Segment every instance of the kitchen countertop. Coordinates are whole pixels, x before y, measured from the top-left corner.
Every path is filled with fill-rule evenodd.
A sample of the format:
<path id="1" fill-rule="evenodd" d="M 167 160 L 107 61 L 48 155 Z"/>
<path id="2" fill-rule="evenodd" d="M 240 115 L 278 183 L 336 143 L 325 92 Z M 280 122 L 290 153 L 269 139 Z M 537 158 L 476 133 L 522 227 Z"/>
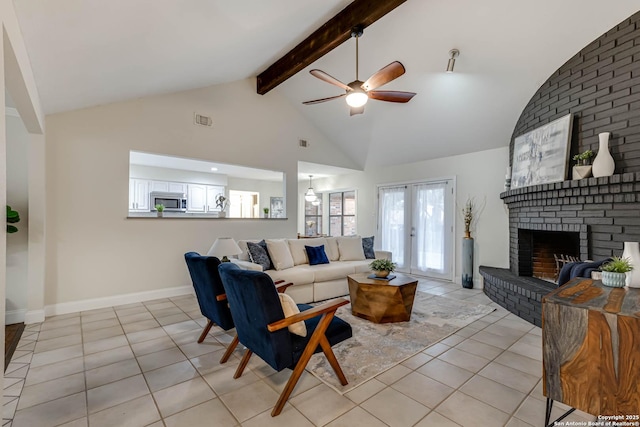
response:
<path id="1" fill-rule="evenodd" d="M 129 219 L 147 218 L 160 219 L 209 219 L 232 220 L 285 220 L 288 218 L 247 218 L 227 217 L 219 218 L 216 213 L 211 214 L 186 212 L 168 212 L 164 211 L 163 217 L 158 217 L 156 212 L 129 212 L 126 218 Z"/>

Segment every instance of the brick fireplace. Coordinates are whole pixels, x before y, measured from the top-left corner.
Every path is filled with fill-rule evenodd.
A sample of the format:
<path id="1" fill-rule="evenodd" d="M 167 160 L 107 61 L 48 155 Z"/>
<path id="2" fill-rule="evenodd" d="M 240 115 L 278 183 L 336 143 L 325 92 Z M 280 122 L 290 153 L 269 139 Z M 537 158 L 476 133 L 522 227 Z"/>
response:
<path id="1" fill-rule="evenodd" d="M 551 233 L 572 233 L 570 238 L 547 236 L 551 242 L 568 239 L 577 240 L 577 250 L 580 259 L 601 260 L 622 253 L 624 241 L 640 241 L 640 60 L 640 12 L 626 19 L 582 49 L 551 75 L 532 97 L 522 112 L 514 128 L 510 146 L 510 158 L 513 158 L 513 139 L 569 113 L 574 115 L 571 146 L 571 156 L 589 149 L 598 151 L 598 132 L 611 132 L 609 147 L 617 165 L 613 176 L 560 182 L 527 187 L 501 193 L 500 197 L 509 209 L 509 230 L 510 242 L 509 269 L 480 266 L 480 272 L 484 279 L 484 291 L 490 298 L 532 323 L 541 325 L 540 309 L 542 297 L 557 285 L 535 277 L 547 273 L 533 274 L 534 252 L 547 251 L 534 248 L 533 240 L 536 232 Z"/>

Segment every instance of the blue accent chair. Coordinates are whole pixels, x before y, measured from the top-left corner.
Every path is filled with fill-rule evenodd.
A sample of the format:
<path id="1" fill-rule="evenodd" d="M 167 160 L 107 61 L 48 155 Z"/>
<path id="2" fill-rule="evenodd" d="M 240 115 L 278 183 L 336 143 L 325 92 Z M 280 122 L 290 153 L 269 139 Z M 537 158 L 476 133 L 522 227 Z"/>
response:
<path id="1" fill-rule="evenodd" d="M 331 348 L 334 345 L 351 337 L 353 332 L 349 324 L 335 316 L 336 310 L 349 302 L 342 297 L 314 307 L 304 304 L 298 304 L 301 313 L 285 318 L 275 285 L 270 276 L 262 272 L 240 269 L 236 264 L 224 263 L 218 268 L 226 291 L 230 309 L 235 322 L 239 341 L 247 348 L 233 378 L 240 378 L 253 352 L 278 372 L 288 368 L 294 370 L 270 415 L 275 416 L 279 415 L 305 368 L 310 358 L 314 353 L 322 351 L 325 355 L 340 381 L 344 385 L 349 384 Z M 304 321 L 307 329 L 307 336 L 303 337 L 290 333 L 287 327 L 299 321 Z"/>
<path id="2" fill-rule="evenodd" d="M 221 263 L 217 257 L 203 256 L 195 252 L 187 252 L 184 256 L 193 284 L 202 315 L 208 319 L 208 322 L 199 338 L 197 342 L 202 343 L 213 325 L 217 325 L 226 331 L 235 327 L 233 319 L 226 300 L 225 291 L 219 274 L 218 267 Z M 220 362 L 225 363 L 229 358 L 235 349 L 238 343 L 238 337 L 236 336 L 227 349 Z"/>

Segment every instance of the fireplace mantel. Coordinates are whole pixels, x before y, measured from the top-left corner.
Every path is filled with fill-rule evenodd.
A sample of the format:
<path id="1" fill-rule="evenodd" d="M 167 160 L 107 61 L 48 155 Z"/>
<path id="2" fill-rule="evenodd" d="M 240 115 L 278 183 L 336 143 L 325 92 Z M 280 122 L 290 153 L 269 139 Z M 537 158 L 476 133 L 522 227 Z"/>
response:
<path id="1" fill-rule="evenodd" d="M 566 204 L 601 203 L 631 203 L 639 201 L 638 194 L 640 190 L 640 173 L 632 173 L 616 174 L 611 176 L 595 178 L 594 177 L 578 180 L 569 180 L 560 182 L 530 186 L 507 191 L 500 194 L 500 197 L 507 206 L 517 207 L 524 202 L 538 202 L 533 204 L 537 206 L 550 206 Z"/>

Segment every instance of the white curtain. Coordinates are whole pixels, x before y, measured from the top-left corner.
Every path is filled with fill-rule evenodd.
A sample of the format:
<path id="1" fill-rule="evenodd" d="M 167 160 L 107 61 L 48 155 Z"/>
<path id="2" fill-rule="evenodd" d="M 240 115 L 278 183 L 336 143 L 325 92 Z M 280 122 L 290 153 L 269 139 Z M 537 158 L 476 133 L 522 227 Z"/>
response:
<path id="1" fill-rule="evenodd" d="M 445 197 L 446 183 L 435 183 L 431 184 L 421 184 L 414 186 L 415 202 L 413 215 L 415 227 L 414 247 L 417 252 L 413 258 L 416 265 L 412 266 L 422 270 L 435 270 L 441 273 L 444 272 L 445 262 Z"/>
<path id="2" fill-rule="evenodd" d="M 405 200 L 406 186 L 398 186 L 394 187 L 379 187 L 379 217 L 380 225 L 379 229 L 380 243 L 380 249 L 393 252 L 393 260 L 399 268 L 403 268 L 406 264 L 405 257 Z"/>

